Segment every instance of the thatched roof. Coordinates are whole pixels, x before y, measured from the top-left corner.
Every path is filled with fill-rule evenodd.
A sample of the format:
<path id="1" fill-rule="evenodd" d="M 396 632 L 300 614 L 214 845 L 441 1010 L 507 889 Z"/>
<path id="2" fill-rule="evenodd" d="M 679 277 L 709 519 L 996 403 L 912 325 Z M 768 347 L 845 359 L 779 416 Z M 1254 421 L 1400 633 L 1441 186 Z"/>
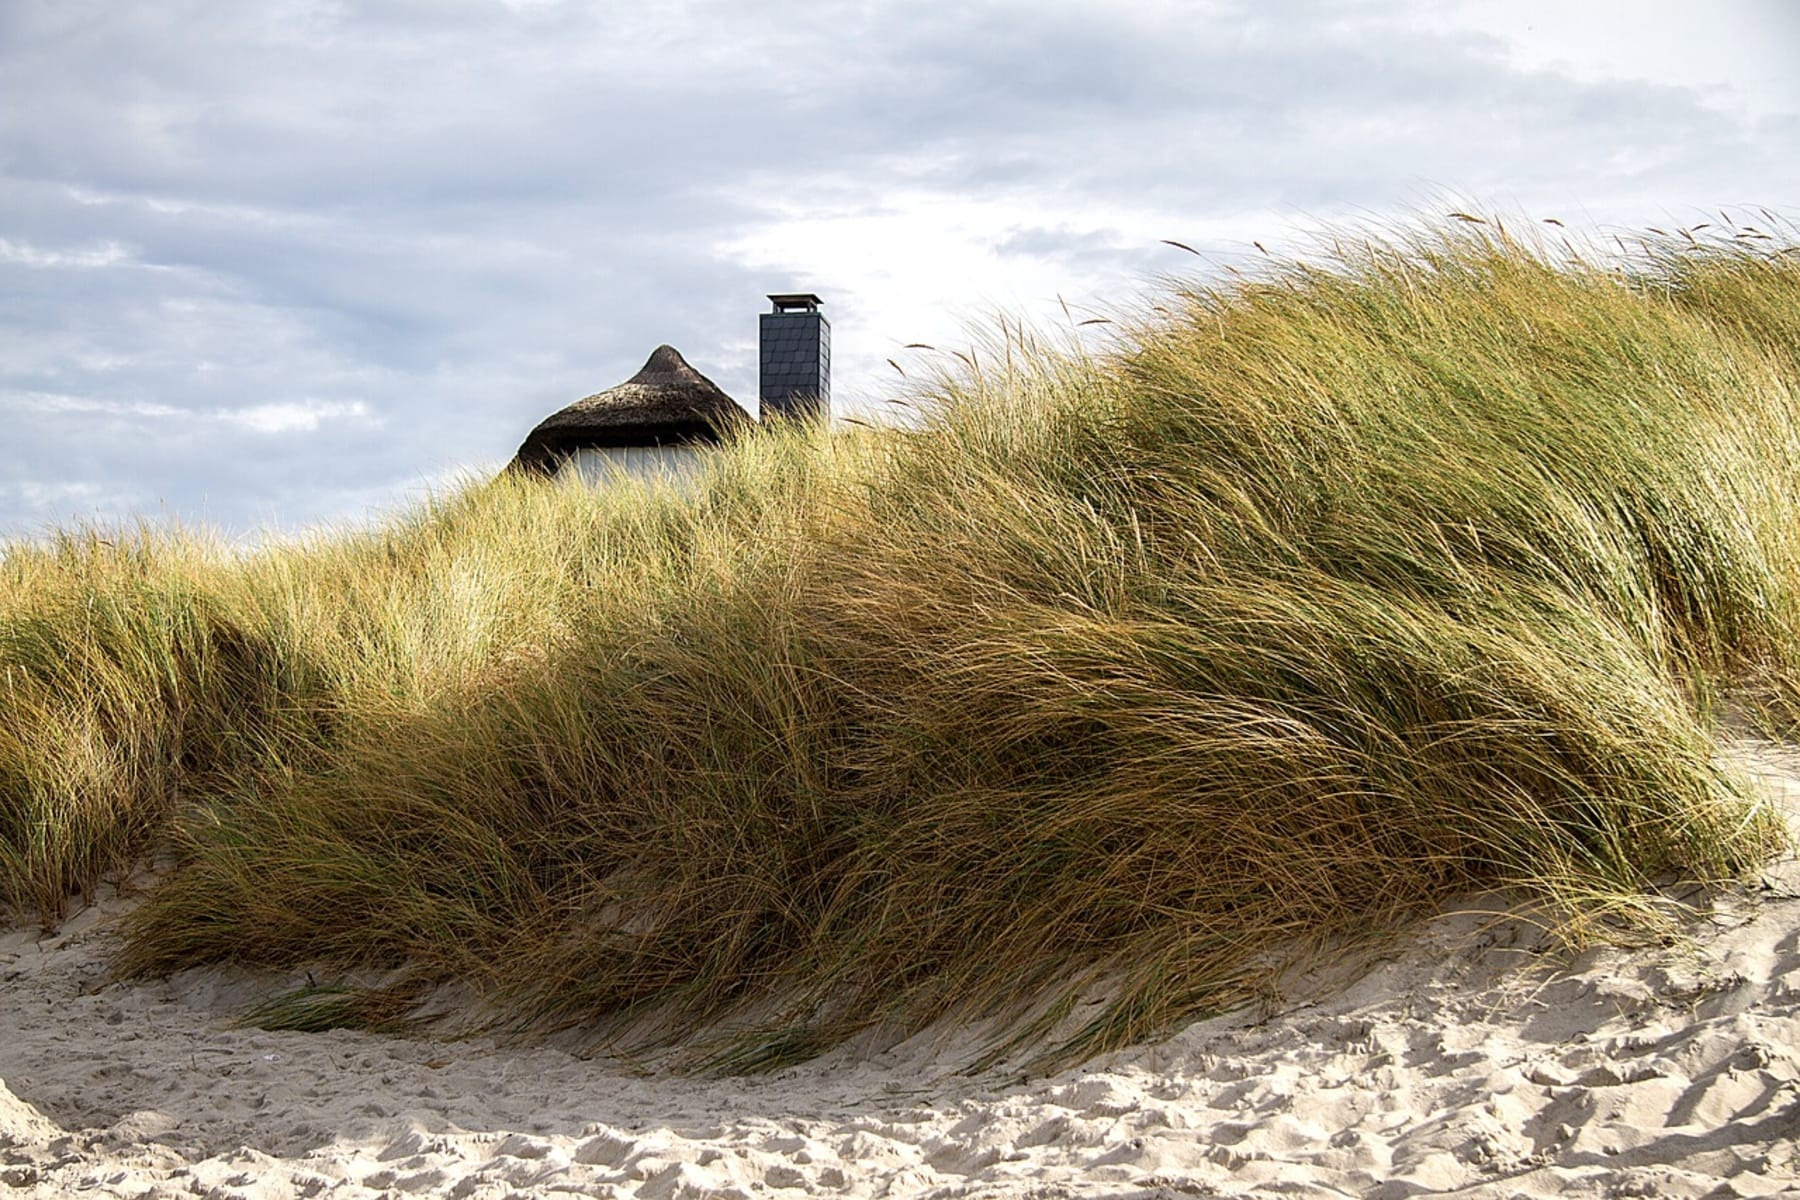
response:
<path id="1" fill-rule="evenodd" d="M 673 347 L 660 345 L 635 377 L 613 388 L 582 399 L 545 419 L 526 437 L 510 467 L 545 472 L 554 471 L 564 457 L 583 448 L 717 443 L 725 432 L 751 421 L 749 415 L 712 382 L 691 367 Z"/>

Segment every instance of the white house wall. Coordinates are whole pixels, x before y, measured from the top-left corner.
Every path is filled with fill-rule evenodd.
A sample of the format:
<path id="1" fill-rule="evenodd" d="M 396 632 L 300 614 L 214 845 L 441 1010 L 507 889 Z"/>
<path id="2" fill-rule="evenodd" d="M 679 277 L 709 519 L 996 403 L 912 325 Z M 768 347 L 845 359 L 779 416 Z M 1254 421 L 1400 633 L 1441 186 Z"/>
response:
<path id="1" fill-rule="evenodd" d="M 703 451 L 690 447 L 613 447 L 580 449 L 571 457 L 570 464 L 585 483 L 598 487 L 625 478 L 646 482 L 669 482 L 680 484 L 691 482 L 701 471 Z"/>

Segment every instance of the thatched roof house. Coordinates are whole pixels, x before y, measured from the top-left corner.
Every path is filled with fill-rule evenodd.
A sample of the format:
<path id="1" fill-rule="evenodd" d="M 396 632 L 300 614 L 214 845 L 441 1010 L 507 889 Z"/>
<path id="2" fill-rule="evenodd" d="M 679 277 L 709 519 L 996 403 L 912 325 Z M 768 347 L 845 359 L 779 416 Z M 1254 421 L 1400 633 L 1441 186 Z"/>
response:
<path id="1" fill-rule="evenodd" d="M 512 462 L 510 468 L 552 474 L 571 458 L 587 458 L 592 451 L 623 462 L 630 451 L 681 452 L 719 443 L 727 432 L 751 422 L 750 416 L 722 390 L 688 364 L 676 349 L 664 344 L 655 350 L 641 370 L 627 382 L 577 401 L 542 421 L 527 437 Z"/>

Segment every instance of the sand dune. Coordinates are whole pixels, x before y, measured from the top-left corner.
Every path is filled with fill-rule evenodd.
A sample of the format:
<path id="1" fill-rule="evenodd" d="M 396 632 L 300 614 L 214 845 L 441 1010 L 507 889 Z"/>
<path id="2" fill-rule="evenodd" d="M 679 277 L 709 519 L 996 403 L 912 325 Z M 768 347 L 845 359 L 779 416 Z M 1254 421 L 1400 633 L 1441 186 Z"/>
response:
<path id="1" fill-rule="evenodd" d="M 150 984 L 109 984 L 104 971 L 112 924 L 129 901 L 114 898 L 85 911 L 52 937 L 16 930 L 0 940 L 0 1195 L 159 1197 L 640 1196 L 652 1200 L 708 1196 L 1170 1197 L 1217 1194 L 1554 1196 L 1800 1196 L 1800 865 L 1774 865 L 1757 885 L 1714 899 L 1687 946 L 1554 955 L 1528 922 L 1450 912 L 1356 968 L 1342 962 L 1289 979 L 1277 1009 L 1201 1021 L 1167 1040 L 1051 1077 L 955 1072 L 968 1047 L 925 1036 L 881 1051 L 853 1047 L 770 1077 L 724 1080 L 648 1075 L 626 1062 L 479 1039 L 456 1042 L 233 1029 L 231 1019 L 247 997 L 242 978 L 200 972 Z M 1758 759 L 1773 789 L 1800 790 L 1780 760 Z"/>

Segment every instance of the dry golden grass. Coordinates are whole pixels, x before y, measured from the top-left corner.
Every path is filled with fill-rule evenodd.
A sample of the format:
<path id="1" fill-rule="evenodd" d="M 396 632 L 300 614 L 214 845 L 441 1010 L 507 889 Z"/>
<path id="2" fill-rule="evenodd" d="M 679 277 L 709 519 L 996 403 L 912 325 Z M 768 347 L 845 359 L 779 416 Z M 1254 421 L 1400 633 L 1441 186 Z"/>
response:
<path id="1" fill-rule="evenodd" d="M 1104 977 L 1113 1000 L 1058 1050 L 1088 1053 L 1252 994 L 1261 955 L 1295 940 L 1368 932 L 1471 888 L 1510 884 L 1556 908 L 1573 938 L 1653 928 L 1655 878 L 1728 879 L 1776 848 L 1780 824 L 1712 762 L 1714 712 L 1726 693 L 1753 695 L 1776 723 L 1800 714 L 1800 262 L 1754 237 L 1648 241 L 1628 269 L 1462 222 L 1234 283 L 1182 290 L 1105 356 L 1048 350 L 1022 330 L 921 392 L 918 429 L 760 432 L 723 451 L 695 495 L 500 480 L 469 488 L 379 531 L 231 557 L 182 534 L 74 535 L 0 563 L 0 895 L 16 917 L 57 914 L 68 896 L 160 847 L 172 866 L 133 918 L 120 968 L 145 973 L 216 961 L 314 966 L 329 982 L 270 1007 L 269 1020 L 401 1019 L 401 999 L 440 979 L 474 984 L 519 1026 L 590 1025 L 649 1012 L 670 1032 L 737 1026 L 711 1063 L 744 1070 L 815 1052 L 874 1022 L 914 1029 L 945 1015 L 1039 1012 L 1028 1040 L 1067 1015 L 1076 988 Z M 382 992 L 340 991 L 330 972 L 355 966 L 397 971 Z"/>

